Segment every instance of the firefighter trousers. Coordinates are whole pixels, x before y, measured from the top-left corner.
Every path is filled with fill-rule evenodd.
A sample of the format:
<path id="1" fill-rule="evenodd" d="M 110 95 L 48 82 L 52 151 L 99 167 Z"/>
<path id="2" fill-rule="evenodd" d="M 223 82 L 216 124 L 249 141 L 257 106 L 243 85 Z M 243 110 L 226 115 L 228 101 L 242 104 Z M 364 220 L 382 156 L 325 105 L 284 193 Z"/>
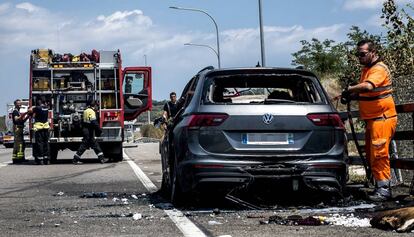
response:
<path id="1" fill-rule="evenodd" d="M 23 131 L 24 126 L 16 125 L 15 124 L 13 128 L 14 132 L 14 144 L 12 158 L 15 161 L 21 160 L 22 162 L 25 158 L 25 145 Z"/>
<path id="2" fill-rule="evenodd" d="M 391 140 L 395 132 L 397 123 L 397 117 L 386 118 L 377 120 L 366 120 L 365 145 L 366 156 L 370 164 L 373 177 L 377 184 L 387 184 L 391 179 L 391 175 L 389 155 L 389 148 Z"/>
<path id="3" fill-rule="evenodd" d="M 48 129 L 40 129 L 36 131 L 35 132 L 34 137 L 35 135 L 35 141 L 33 149 L 33 154 L 35 158 L 46 159 L 48 159 L 50 154 L 49 153 L 49 133 Z"/>
<path id="4" fill-rule="evenodd" d="M 82 129 L 83 137 L 82 142 L 79 148 L 76 153 L 77 157 L 81 157 L 84 152 L 89 148 L 92 148 L 98 157 L 99 156 L 104 155 L 98 143 L 95 139 L 95 129 L 92 127 L 83 127 Z"/>

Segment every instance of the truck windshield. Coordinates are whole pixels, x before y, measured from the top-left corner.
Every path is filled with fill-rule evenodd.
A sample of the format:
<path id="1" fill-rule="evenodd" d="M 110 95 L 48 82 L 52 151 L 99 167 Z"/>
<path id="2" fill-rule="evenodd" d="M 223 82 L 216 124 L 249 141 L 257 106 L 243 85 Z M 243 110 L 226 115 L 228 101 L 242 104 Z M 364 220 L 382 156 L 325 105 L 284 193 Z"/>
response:
<path id="1" fill-rule="evenodd" d="M 123 86 L 123 90 L 125 94 L 137 94 L 143 90 L 144 86 L 144 73 L 142 72 L 129 72 L 125 74 L 124 82 Z"/>

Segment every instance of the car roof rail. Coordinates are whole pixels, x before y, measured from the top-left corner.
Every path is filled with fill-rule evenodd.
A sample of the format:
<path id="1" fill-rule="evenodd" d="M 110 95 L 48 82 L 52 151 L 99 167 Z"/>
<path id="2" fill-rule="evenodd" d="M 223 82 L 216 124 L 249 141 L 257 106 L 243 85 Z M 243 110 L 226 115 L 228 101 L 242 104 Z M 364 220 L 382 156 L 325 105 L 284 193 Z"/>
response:
<path id="1" fill-rule="evenodd" d="M 197 74 L 199 74 L 204 71 L 207 70 L 214 70 L 214 67 L 212 66 L 208 66 L 200 70 Z"/>

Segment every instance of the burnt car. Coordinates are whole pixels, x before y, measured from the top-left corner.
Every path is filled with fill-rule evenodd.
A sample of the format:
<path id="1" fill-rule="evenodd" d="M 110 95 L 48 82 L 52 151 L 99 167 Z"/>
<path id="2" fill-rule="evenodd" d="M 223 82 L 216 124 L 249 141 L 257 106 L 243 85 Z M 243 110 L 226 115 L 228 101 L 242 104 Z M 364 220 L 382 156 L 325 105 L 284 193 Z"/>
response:
<path id="1" fill-rule="evenodd" d="M 344 126 L 338 113 L 330 101 L 319 80 L 314 74 L 306 70 L 282 68 L 250 68 L 216 69 L 209 67 L 202 70 L 188 82 L 179 100 L 181 109 L 173 121 L 169 122 L 167 132 L 160 144 L 160 150 L 162 162 L 162 191 L 170 196 L 172 202 L 176 204 L 196 194 L 208 193 L 219 196 L 238 188 L 247 189 L 259 183 L 264 184 L 264 189 L 284 191 L 296 191 L 301 189 L 320 190 L 330 192 L 342 192 L 348 176 L 346 136 Z"/>

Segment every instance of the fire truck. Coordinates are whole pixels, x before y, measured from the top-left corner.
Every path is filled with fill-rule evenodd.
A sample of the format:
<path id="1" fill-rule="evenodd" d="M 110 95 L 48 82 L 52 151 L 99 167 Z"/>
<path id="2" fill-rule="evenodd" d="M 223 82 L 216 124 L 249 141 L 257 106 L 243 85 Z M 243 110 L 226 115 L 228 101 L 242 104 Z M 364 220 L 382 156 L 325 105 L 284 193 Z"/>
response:
<path id="1" fill-rule="evenodd" d="M 113 161 L 121 161 L 123 157 L 124 121 L 132 120 L 145 111 L 150 110 L 152 106 L 151 83 L 151 67 L 138 66 L 122 68 L 121 51 L 99 51 L 94 50 L 89 55 L 85 53 L 75 56 L 71 54 L 56 54 L 50 49 L 37 49 L 32 51 L 30 59 L 30 106 L 34 106 L 39 99 L 45 100 L 49 110 L 50 136 L 49 142 L 50 148 L 50 162 L 56 162 L 59 150 L 69 149 L 76 152 L 82 142 L 82 117 L 88 101 L 94 100 L 98 102 L 98 110 L 97 115 L 102 133 L 96 139 L 100 144 L 105 156 Z M 31 128 L 31 141 L 34 142 L 34 135 Z M 30 121 L 29 127 L 32 128 L 34 121 Z"/>

